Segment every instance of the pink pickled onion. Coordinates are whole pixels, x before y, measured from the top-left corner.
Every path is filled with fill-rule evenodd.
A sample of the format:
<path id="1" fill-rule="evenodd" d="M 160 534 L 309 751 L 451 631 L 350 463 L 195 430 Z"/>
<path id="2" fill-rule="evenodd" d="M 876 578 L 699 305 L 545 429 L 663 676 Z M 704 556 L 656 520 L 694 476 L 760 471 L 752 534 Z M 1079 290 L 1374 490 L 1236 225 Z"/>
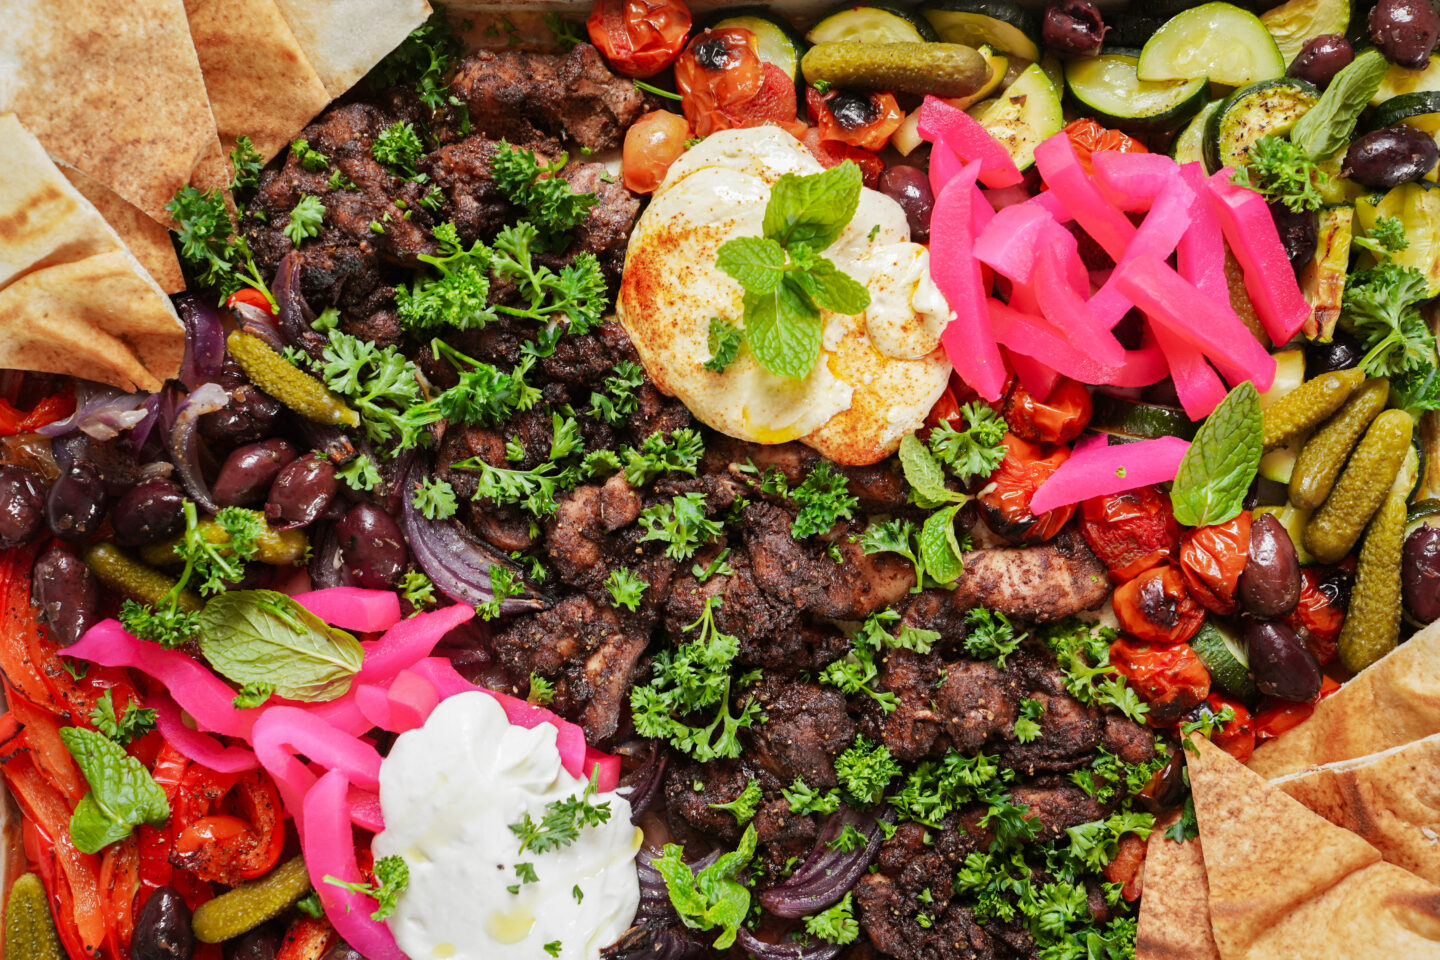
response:
<path id="1" fill-rule="evenodd" d="M 1152 330 L 1169 366 L 1177 395 L 1188 417 L 1197 420 L 1207 417 L 1226 395 L 1226 389 L 1218 376 L 1201 353 L 1162 325 L 1155 325 Z"/>
<path id="2" fill-rule="evenodd" d="M 960 109 L 938 98 L 927 95 L 920 109 L 917 128 L 922 138 L 933 143 L 944 143 L 963 160 L 980 164 L 978 179 L 988 187 L 1001 188 L 1020 184 L 1023 178 L 1006 148 L 1001 144 L 977 121 Z"/>
<path id="3" fill-rule="evenodd" d="M 1068 136 L 1062 132 L 1052 136 L 1038 145 L 1035 151 L 1036 164 L 1052 195 L 1074 218 L 1081 226 L 1114 260 L 1119 261 L 1133 238 L 1136 229 L 1126 216 L 1105 199 L 1083 168 Z"/>
<path id="4" fill-rule="evenodd" d="M 932 147 L 928 175 L 933 195 L 938 195 L 950 181 L 962 171 L 965 164 L 947 143 L 938 142 Z"/>
<path id="5" fill-rule="evenodd" d="M 385 686 L 368 684 L 356 684 L 352 691 L 357 708 L 368 725 L 392 732 L 400 732 L 393 717 Z"/>
<path id="6" fill-rule="evenodd" d="M 439 698 L 434 686 L 427 680 L 411 670 L 407 669 L 400 672 L 390 684 L 387 694 L 392 719 L 398 732 L 422 726 L 425 720 L 438 704 Z"/>
<path id="7" fill-rule="evenodd" d="M 1229 285 L 1225 274 L 1226 252 L 1221 227 L 1205 187 L 1205 177 L 1199 162 L 1191 162 L 1180 167 L 1180 176 L 1196 195 L 1196 201 L 1190 209 L 1190 225 L 1176 246 L 1177 266 L 1179 273 L 1209 297 L 1218 301 L 1229 302 Z"/>
<path id="8" fill-rule="evenodd" d="M 933 278 L 956 315 L 946 326 L 941 336 L 951 363 L 963 380 L 987 400 L 998 400 L 1004 389 L 1006 374 L 1003 359 L 989 328 L 989 317 L 985 304 L 985 286 L 978 261 L 973 256 L 973 207 L 976 202 L 974 186 L 979 164 L 971 163 L 938 194 L 932 214 L 931 247 Z"/>
<path id="9" fill-rule="evenodd" d="M 1012 351 L 1031 356 L 1067 376 L 1085 383 L 1132 387 L 1144 386 L 1160 381 L 1166 374 L 1165 358 L 1152 338 L 1139 349 L 1125 352 L 1124 362 L 1117 368 L 1104 367 L 1080 352 L 1062 335 L 1041 318 L 1025 313 L 992 298 L 986 303 L 998 341 Z"/>
<path id="10" fill-rule="evenodd" d="M 1233 170 L 1227 166 L 1209 178 L 1207 186 L 1225 237 L 1243 269 L 1246 290 L 1267 333 L 1275 345 L 1284 345 L 1299 331 L 1310 314 L 1310 308 L 1299 287 L 1268 207 L 1259 193 L 1231 182 Z"/>
<path id="11" fill-rule="evenodd" d="M 1092 152 L 1091 161 L 1094 181 L 1109 201 L 1123 211 L 1136 212 L 1148 210 L 1153 202 L 1174 178 L 1178 169 L 1175 161 L 1163 154 L 1149 153 L 1136 153 L 1109 150 Z"/>
<path id="12" fill-rule="evenodd" d="M 598 792 L 608 792 L 618 787 L 621 768 L 621 762 L 620 757 L 603 752 L 587 746 L 585 757 L 585 765 L 588 770 L 598 771 L 596 778 Z"/>
<path id="13" fill-rule="evenodd" d="M 1079 285 L 1074 278 L 1065 276 L 1066 269 L 1055 247 L 1044 245 L 1037 252 L 1033 292 L 1043 315 L 1055 329 L 1063 331 L 1076 350 L 1090 357 L 1099 365 L 1114 368 L 1124 362 L 1125 350 L 1109 328 L 1114 324 L 1104 325 L 1098 320 L 1084 294 L 1088 284 L 1088 276 L 1076 257 L 1079 274 Z"/>
<path id="14" fill-rule="evenodd" d="M 1045 402 L 1061 377 L 1060 373 L 1037 359 L 1006 348 L 1005 357 L 1027 392 L 1038 401 Z"/>
<path id="15" fill-rule="evenodd" d="M 234 773 L 255 769 L 260 766 L 258 759 L 252 751 L 241 747 L 225 745 L 212 736 L 186 726 L 182 720 L 180 708 L 168 694 L 162 690 L 149 695 L 145 706 L 156 711 L 156 726 L 164 740 L 189 759 L 217 772 Z"/>
<path id="16" fill-rule="evenodd" d="M 345 771 L 348 779 L 365 789 L 377 789 L 381 757 L 374 748 L 298 708 L 285 706 L 267 708 L 254 726 L 253 741 L 256 754 L 267 770 L 284 765 L 280 758 L 287 755 L 300 755 L 327 768 Z"/>
<path id="17" fill-rule="evenodd" d="M 456 604 L 433 611 L 420 614 L 397 623 L 367 649 L 363 665 L 356 677 L 356 682 L 371 683 L 391 678 L 400 671 L 427 657 L 441 638 L 453 628 L 473 618 L 474 608 L 464 604 Z"/>
<path id="18" fill-rule="evenodd" d="M 352 785 L 347 792 L 350 819 L 353 824 L 377 834 L 384 829 L 383 814 L 378 793 L 361 789 Z"/>
<path id="19" fill-rule="evenodd" d="M 400 620 L 399 596 L 394 591 L 367 589 L 343 586 L 311 591 L 295 595 L 292 599 L 326 623 L 342 629 L 363 632 L 375 632 L 388 630 Z"/>
<path id="20" fill-rule="evenodd" d="M 302 853 L 315 891 L 318 895 L 328 917 L 342 939 L 368 960 L 406 960 L 385 922 L 370 919 L 376 905 L 370 898 L 325 880 L 328 875 L 346 883 L 361 884 L 363 880 L 356 860 L 348 799 L 349 782 L 341 770 L 331 770 L 320 778 L 304 797 L 303 826 L 300 832 Z"/>
<path id="21" fill-rule="evenodd" d="M 1190 212 L 1197 203 L 1196 193 L 1177 175 L 1163 185 L 1119 262 L 1123 263 L 1141 254 L 1153 255 L 1166 259 L 1174 251 L 1191 224 Z M 1091 307 L 1100 323 L 1112 329 L 1133 304 L 1119 292 L 1114 283 L 1113 275 L 1091 299 Z"/>
<path id="22" fill-rule="evenodd" d="M 1069 458 L 1033 494 L 1030 509 L 1038 515 L 1065 505 L 1082 502 L 1092 497 L 1122 492 L 1149 484 L 1172 481 L 1189 443 L 1175 436 L 1110 446 L 1102 435 L 1077 444 Z"/>

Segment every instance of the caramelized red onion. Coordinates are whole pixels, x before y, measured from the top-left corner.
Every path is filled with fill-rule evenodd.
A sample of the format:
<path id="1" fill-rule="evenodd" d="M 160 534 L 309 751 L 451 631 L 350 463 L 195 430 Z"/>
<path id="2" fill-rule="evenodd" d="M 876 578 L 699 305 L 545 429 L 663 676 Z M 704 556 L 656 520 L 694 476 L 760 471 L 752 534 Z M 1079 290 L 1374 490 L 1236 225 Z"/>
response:
<path id="1" fill-rule="evenodd" d="M 317 359 L 328 341 L 325 336 L 315 331 L 311 325 L 316 317 L 304 298 L 300 282 L 300 261 L 297 253 L 293 251 L 284 256 L 279 263 L 272 287 L 278 310 L 278 326 L 287 343 L 298 347 Z"/>
<path id="2" fill-rule="evenodd" d="M 151 411 L 146 407 L 147 395 L 139 393 L 127 393 L 114 388 L 78 380 L 76 387 L 76 410 L 70 417 L 40 427 L 36 432 L 52 438 L 62 437 L 78 430 L 94 440 L 110 440 L 144 422 Z"/>
<path id="3" fill-rule="evenodd" d="M 637 770 L 633 782 L 621 791 L 631 805 L 631 824 L 639 824 L 644 815 L 654 806 L 663 788 L 664 776 L 668 760 L 668 753 L 660 740 L 653 740 L 651 744 L 651 754 L 644 764 Z"/>
<path id="4" fill-rule="evenodd" d="M 818 939 L 811 939 L 807 942 L 791 941 L 783 943 L 772 943 L 758 939 L 750 930 L 741 925 L 737 932 L 737 945 L 755 960 L 832 960 L 844 950 L 844 946 Z"/>
<path id="5" fill-rule="evenodd" d="M 603 960 L 702 960 L 715 955 L 708 945 L 696 939 L 693 933 L 674 922 L 651 922 L 636 924 L 615 943 L 602 953 Z"/>
<path id="6" fill-rule="evenodd" d="M 184 293 L 173 298 L 185 327 L 185 350 L 178 379 L 190 390 L 220 375 L 225 353 L 225 335 L 215 306 L 207 299 L 192 293 Z"/>
<path id="7" fill-rule="evenodd" d="M 760 903 L 772 914 L 786 918 L 798 918 L 812 915 L 838 902 L 868 868 L 882 842 L 883 834 L 877 819 L 870 814 L 843 807 L 828 819 L 811 851 L 803 862 L 785 882 L 759 894 Z M 852 827 L 867 838 L 866 845 L 849 851 L 836 850 L 826 846 L 841 834 L 846 826 Z M 887 820 L 894 814 L 888 810 L 881 816 Z"/>
<path id="8" fill-rule="evenodd" d="M 276 317 L 267 310 L 250 303 L 237 302 L 232 308 L 241 330 L 257 337 L 277 352 L 281 352 L 288 344 L 278 324 Z"/>
<path id="9" fill-rule="evenodd" d="M 201 416 L 223 408 L 228 401 L 228 393 L 217 383 L 205 383 L 190 393 L 178 408 L 169 436 L 169 453 L 176 472 L 186 491 L 205 512 L 213 513 L 218 510 L 199 462 L 199 440 L 198 421 Z"/>

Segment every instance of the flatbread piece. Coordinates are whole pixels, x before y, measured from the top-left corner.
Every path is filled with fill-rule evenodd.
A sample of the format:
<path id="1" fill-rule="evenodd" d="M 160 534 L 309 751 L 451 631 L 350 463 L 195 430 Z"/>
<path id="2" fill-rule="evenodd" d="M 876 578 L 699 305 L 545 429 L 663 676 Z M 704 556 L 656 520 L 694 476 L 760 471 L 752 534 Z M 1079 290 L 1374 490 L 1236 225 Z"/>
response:
<path id="1" fill-rule="evenodd" d="M 1165 831 L 1177 821 L 1177 813 L 1157 823 L 1150 836 L 1144 866 L 1144 883 L 1138 927 L 1135 960 L 1221 960 L 1211 930 L 1208 901 L 1208 884 L 1201 843 L 1198 838 L 1179 843 L 1165 836 Z"/>
<path id="2" fill-rule="evenodd" d="M 344 93 L 427 19 L 432 10 L 425 0 L 278 0 L 277 4 L 314 70 L 332 98 Z"/>
<path id="3" fill-rule="evenodd" d="M 102 184 L 68 164 L 57 162 L 59 168 L 66 178 L 101 214 L 164 292 L 175 293 L 185 289 L 185 280 L 167 228 L 151 218 Z"/>

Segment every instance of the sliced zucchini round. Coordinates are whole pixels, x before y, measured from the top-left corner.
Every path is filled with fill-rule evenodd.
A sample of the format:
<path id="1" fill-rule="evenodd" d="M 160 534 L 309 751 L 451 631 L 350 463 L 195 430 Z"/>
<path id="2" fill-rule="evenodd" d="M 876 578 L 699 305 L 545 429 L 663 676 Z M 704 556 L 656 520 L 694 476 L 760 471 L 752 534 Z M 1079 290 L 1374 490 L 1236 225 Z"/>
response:
<path id="1" fill-rule="evenodd" d="M 1044 140 L 1060 131 L 1065 126 L 1059 91 L 1039 64 L 1032 63 L 998 96 L 974 106 L 968 111 L 996 140 L 1005 145 L 1012 159 L 1020 170 L 1028 169 L 1034 162 L 1034 150 Z"/>
<path id="2" fill-rule="evenodd" d="M 1239 86 L 1283 76 L 1286 65 L 1274 38 L 1255 14 L 1228 3 L 1212 2 L 1187 10 L 1173 17 L 1145 43 L 1138 65 L 1139 78 L 1150 81 L 1207 78 L 1216 83 Z"/>
<path id="3" fill-rule="evenodd" d="M 1132 131 L 1172 130 L 1196 114 L 1209 100 L 1208 82 L 1204 79 L 1153 82 L 1139 81 L 1136 70 L 1138 56 L 1127 53 L 1107 52 L 1097 57 L 1067 61 L 1064 70 L 1065 83 L 1071 95 L 1101 123 Z"/>
<path id="4" fill-rule="evenodd" d="M 845 5 L 837 8 L 818 22 L 804 37 L 811 44 L 848 40 L 857 40 L 873 42 L 911 42 L 936 41 L 940 39 L 935 30 L 926 19 L 898 6 L 872 5 Z"/>
<path id="5" fill-rule="evenodd" d="M 1092 397 L 1093 411 L 1089 426 L 1098 432 L 1137 439 L 1153 439 L 1170 436 L 1193 439 L 1199 425 L 1188 418 L 1182 409 L 1136 401 L 1097 392 Z"/>
<path id="6" fill-rule="evenodd" d="M 1301 385 L 1305 379 L 1304 350 L 1300 347 L 1292 347 L 1275 352 L 1273 356 L 1276 363 L 1276 371 L 1271 387 L 1267 390 L 1259 394 L 1259 405 L 1262 412 Z"/>
<path id="7" fill-rule="evenodd" d="M 1243 645 L 1227 627 L 1221 625 L 1213 618 L 1207 618 L 1191 642 L 1191 647 L 1210 673 L 1215 686 L 1237 698 L 1246 699 L 1256 696 L 1258 692 L 1248 667 L 1248 654 Z"/>
<path id="8" fill-rule="evenodd" d="M 802 82 L 800 74 L 800 63 L 806 48 L 801 36 L 788 24 L 769 15 L 762 10 L 758 9 L 752 11 L 738 12 L 710 24 L 715 29 L 736 27 L 749 30 L 756 35 L 758 44 L 758 56 L 762 62 L 774 64 L 798 82 Z"/>
<path id="9" fill-rule="evenodd" d="M 1370 232 L 1380 217 L 1392 217 L 1400 220 L 1406 231 L 1407 247 L 1392 254 L 1393 261 L 1401 267 L 1414 267 L 1426 277 L 1430 294 L 1440 293 L 1440 188 L 1435 183 L 1423 180 L 1399 185 L 1376 199 L 1372 195 L 1357 201 L 1355 206 L 1356 232 Z"/>
<path id="10" fill-rule="evenodd" d="M 1217 171 L 1225 166 L 1237 166 L 1245 162 L 1250 146 L 1264 136 L 1286 136 L 1297 120 L 1317 102 L 1319 96 L 1313 85 L 1299 79 L 1286 78 L 1255 83 L 1235 91 L 1209 118 L 1204 139 L 1205 162 L 1208 170 Z"/>
<path id="11" fill-rule="evenodd" d="M 1420 91 L 1404 94 L 1388 99 L 1375 107 L 1367 127 L 1372 130 L 1412 121 L 1417 118 L 1430 114 L 1440 113 L 1440 91 Z"/>
<path id="12" fill-rule="evenodd" d="M 1167 17 L 1150 10 L 1143 14 L 1135 13 L 1128 9 L 1114 11 L 1113 15 L 1109 10 L 1105 11 L 1105 22 L 1108 29 L 1105 35 L 1103 52 L 1110 52 L 1114 49 L 1132 47 L 1138 49 L 1165 23 Z"/>
<path id="13" fill-rule="evenodd" d="M 1329 34 L 1345 34 L 1350 22 L 1350 0 L 1289 0 L 1262 13 L 1259 18 L 1271 34 L 1287 65 L 1294 60 L 1306 43 L 1314 37 Z"/>
<path id="14" fill-rule="evenodd" d="M 1199 162 L 1204 163 L 1204 138 L 1206 126 L 1211 115 L 1220 108 L 1222 101 L 1214 100 L 1205 105 L 1201 109 L 1175 138 L 1171 146 L 1171 156 L 1179 163 Z M 1214 173 L 1207 167 L 1205 172 Z"/>
<path id="15" fill-rule="evenodd" d="M 975 46 L 987 44 L 999 52 L 1030 61 L 1037 61 L 1041 58 L 1039 22 L 1035 13 L 1012 0 L 930 0 L 918 9 L 933 27 L 941 40 Z"/>
<path id="16" fill-rule="evenodd" d="M 1392 64 L 1389 68 L 1374 96 L 1370 99 L 1370 105 L 1375 106 L 1405 94 L 1433 91 L 1440 91 L 1440 55 L 1432 54 L 1427 67 L 1417 70 L 1400 67 Z"/>

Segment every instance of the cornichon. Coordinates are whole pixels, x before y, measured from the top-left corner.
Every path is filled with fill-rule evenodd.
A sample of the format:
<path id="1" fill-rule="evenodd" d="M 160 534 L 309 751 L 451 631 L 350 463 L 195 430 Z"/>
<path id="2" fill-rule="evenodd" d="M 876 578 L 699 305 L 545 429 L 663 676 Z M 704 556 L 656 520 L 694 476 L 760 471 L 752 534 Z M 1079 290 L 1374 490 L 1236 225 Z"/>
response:
<path id="1" fill-rule="evenodd" d="M 1387 410 L 1376 417 L 1355 449 L 1330 495 L 1307 524 L 1304 536 L 1306 550 L 1322 563 L 1337 563 L 1352 549 L 1366 525 L 1384 501 L 1411 446 L 1414 421 L 1404 410 Z"/>
<path id="2" fill-rule="evenodd" d="M 1338 641 L 1339 660 L 1350 672 L 1359 672 L 1393 649 L 1398 639 L 1401 615 L 1401 570 L 1406 521 L 1406 498 L 1418 468 L 1418 456 L 1412 446 L 1407 453 L 1405 463 L 1389 490 L 1385 500 L 1369 524 L 1360 553 L 1351 601 Z"/>
<path id="3" fill-rule="evenodd" d="M 280 566 L 295 564 L 303 560 L 308 549 L 307 537 L 302 530 L 277 530 L 266 524 L 256 538 L 256 552 L 253 559 L 266 564 Z M 181 541 L 177 538 L 147 546 L 140 551 L 142 559 L 153 566 L 161 567 L 180 562 L 174 548 Z M 207 542 L 214 544 L 228 544 L 229 534 L 214 520 L 205 520 L 198 524 L 197 529 Z"/>
<path id="4" fill-rule="evenodd" d="M 25 873 L 18 878 L 12 886 L 5 912 L 4 943 L 5 957 L 9 960 L 65 960 L 66 955 L 60 944 L 43 885 L 34 873 Z"/>
<path id="5" fill-rule="evenodd" d="M 1288 393 L 1264 412 L 1263 447 L 1268 450 L 1278 447 L 1327 419 L 1338 410 L 1365 378 L 1359 367 L 1319 375 L 1307 381 Z"/>
<path id="6" fill-rule="evenodd" d="M 128 556 L 112 544 L 102 542 L 89 546 L 84 555 L 84 560 L 101 583 L 130 599 L 152 606 L 158 604 L 176 585 L 176 580 Z M 191 590 L 179 590 L 177 598 L 178 606 L 189 611 L 199 611 L 203 606 L 203 601 Z"/>
<path id="7" fill-rule="evenodd" d="M 303 858 L 297 855 L 256 880 L 243 884 L 204 903 L 195 909 L 192 922 L 195 939 L 207 943 L 219 943 L 247 932 L 286 910 L 310 891 L 311 884 Z"/>
<path id="8" fill-rule="evenodd" d="M 352 427 L 361 425 L 358 413 L 316 379 L 293 365 L 256 336 L 237 330 L 227 337 L 227 349 L 255 385 L 298 414 L 316 422 Z"/>
<path id="9" fill-rule="evenodd" d="M 989 66 L 984 57 L 972 47 L 954 43 L 833 41 L 816 44 L 802 58 L 801 69 L 807 83 L 827 82 L 835 86 L 931 94 L 942 97 L 963 97 L 973 93 L 989 80 Z"/>
<path id="10" fill-rule="evenodd" d="M 1350 452 L 1373 420 L 1386 407 L 1390 383 L 1382 377 L 1365 381 L 1350 397 L 1344 407 L 1306 442 L 1296 462 L 1289 484 L 1289 499 L 1296 507 L 1313 510 L 1325 501 Z"/>

